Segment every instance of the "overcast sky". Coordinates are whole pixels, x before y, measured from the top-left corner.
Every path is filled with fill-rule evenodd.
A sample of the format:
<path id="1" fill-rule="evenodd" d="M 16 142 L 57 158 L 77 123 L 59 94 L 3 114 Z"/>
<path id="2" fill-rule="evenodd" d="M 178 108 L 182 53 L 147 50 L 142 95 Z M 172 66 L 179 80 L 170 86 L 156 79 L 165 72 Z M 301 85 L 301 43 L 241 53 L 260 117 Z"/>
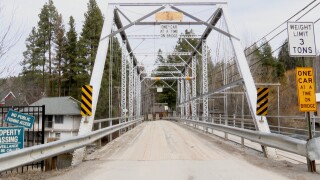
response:
<path id="1" fill-rule="evenodd" d="M 243 45 L 247 45 L 259 39 L 267 33 L 287 19 L 312 1 L 313 0 L 229 0 L 229 11 L 234 25 L 238 31 L 238 34 L 242 40 Z M 4 32 L 4 28 L 10 22 L 12 22 L 12 33 L 9 35 L 16 37 L 21 36 L 18 42 L 2 62 L 0 68 L 6 67 L 10 67 L 7 71 L 7 73 L 0 74 L 0 77 L 11 75 L 16 75 L 20 73 L 21 69 L 20 65 L 19 65 L 23 58 L 22 53 L 25 49 L 25 40 L 31 31 L 32 27 L 37 26 L 38 15 L 46 0 L 0 0 L 0 32 Z M 74 16 L 76 23 L 76 27 L 79 33 L 80 33 L 84 18 L 84 14 L 87 9 L 87 4 L 88 0 L 53 0 L 58 10 L 63 16 L 65 24 L 68 22 L 69 16 Z M 301 20 L 303 21 L 314 21 L 320 17 L 320 7 L 319 6 Z M 106 11 L 107 0 L 96 0 L 104 15 Z M 319 42 L 319 23 L 315 26 L 317 47 L 320 47 Z M 279 39 L 272 43 L 273 46 L 278 46 L 284 39 Z M 152 3 L 152 0 L 147 1 Z M 139 12 L 142 14 L 145 12 Z"/>

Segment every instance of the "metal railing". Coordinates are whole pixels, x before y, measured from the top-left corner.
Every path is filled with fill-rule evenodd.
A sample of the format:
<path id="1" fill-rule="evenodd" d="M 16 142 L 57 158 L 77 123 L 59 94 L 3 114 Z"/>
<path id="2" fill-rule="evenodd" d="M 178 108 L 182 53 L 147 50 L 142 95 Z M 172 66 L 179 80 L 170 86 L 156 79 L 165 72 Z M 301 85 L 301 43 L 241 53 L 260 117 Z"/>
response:
<path id="1" fill-rule="evenodd" d="M 312 160 L 320 160 L 320 138 L 313 139 L 312 141 L 307 141 L 294 138 L 279 134 L 269 133 L 264 133 L 248 129 L 233 127 L 231 127 L 226 124 L 215 124 L 212 122 L 207 122 L 177 117 L 170 117 L 166 120 L 174 120 L 183 122 L 187 124 L 191 124 L 194 126 L 202 126 L 203 130 L 210 129 L 217 130 L 225 133 L 227 139 L 227 134 L 231 134 L 242 138 L 242 146 L 245 138 L 249 140 L 257 143 L 263 146 L 271 147 L 307 157 Z M 230 118 L 227 119 L 230 120 Z"/>
<path id="2" fill-rule="evenodd" d="M 140 117 L 133 120 L 122 123 L 97 130 L 87 134 L 87 135 L 78 136 L 49 143 L 31 147 L 15 151 L 0 155 L 0 172 L 8 170 L 33 162 L 38 162 L 42 160 L 68 152 L 72 151 L 79 148 L 86 146 L 108 135 L 121 130 L 122 129 L 130 127 L 140 122 L 144 119 Z"/>

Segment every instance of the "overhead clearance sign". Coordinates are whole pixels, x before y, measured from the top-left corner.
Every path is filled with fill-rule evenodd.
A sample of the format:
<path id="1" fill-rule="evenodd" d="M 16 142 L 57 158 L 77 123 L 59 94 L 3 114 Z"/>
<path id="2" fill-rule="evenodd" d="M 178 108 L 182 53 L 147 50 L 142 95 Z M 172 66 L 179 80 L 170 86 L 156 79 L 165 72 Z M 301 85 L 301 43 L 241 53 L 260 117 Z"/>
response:
<path id="1" fill-rule="evenodd" d="M 296 70 L 296 77 L 298 92 L 299 110 L 302 112 L 312 112 L 316 111 L 316 104 L 315 89 L 315 85 L 313 72 L 313 68 L 308 67 L 300 68 L 302 67 L 297 67 Z"/>
<path id="2" fill-rule="evenodd" d="M 314 31 L 314 24 L 311 22 L 288 22 L 287 26 L 288 34 L 289 46 L 289 50 L 290 56 L 295 57 L 312 57 L 316 56 L 316 49 Z"/>

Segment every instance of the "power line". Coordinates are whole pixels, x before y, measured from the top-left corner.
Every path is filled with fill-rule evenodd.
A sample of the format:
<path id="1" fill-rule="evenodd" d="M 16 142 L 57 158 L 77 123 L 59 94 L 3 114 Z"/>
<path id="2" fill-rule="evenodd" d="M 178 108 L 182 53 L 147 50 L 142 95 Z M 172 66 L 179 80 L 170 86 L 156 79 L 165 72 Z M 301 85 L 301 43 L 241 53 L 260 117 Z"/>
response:
<path id="1" fill-rule="evenodd" d="M 267 34 L 254 43 L 249 47 L 244 50 L 246 50 L 250 48 L 260 41 L 264 39 L 269 35 L 271 34 L 276 30 L 286 23 L 294 17 L 299 14 L 310 6 L 315 2 L 318 0 L 315 0 L 313 1 L 306 6 L 295 14 L 285 21 L 271 31 Z"/>

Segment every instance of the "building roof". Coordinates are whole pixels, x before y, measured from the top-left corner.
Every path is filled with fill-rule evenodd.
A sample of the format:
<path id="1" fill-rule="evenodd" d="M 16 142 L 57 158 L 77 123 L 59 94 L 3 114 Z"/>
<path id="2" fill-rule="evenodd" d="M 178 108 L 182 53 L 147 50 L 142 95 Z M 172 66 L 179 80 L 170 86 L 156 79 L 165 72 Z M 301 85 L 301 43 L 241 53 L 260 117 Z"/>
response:
<path id="1" fill-rule="evenodd" d="M 0 94 L 0 102 L 4 102 L 5 100 L 10 94 L 15 98 L 15 96 L 11 90 L 7 90 L 5 91 L 1 91 Z"/>
<path id="2" fill-rule="evenodd" d="M 48 115 L 80 115 L 80 102 L 70 96 L 65 96 L 67 97 L 46 97 L 39 100 L 31 104 L 30 106 L 40 106 L 45 105 L 45 114 Z"/>

